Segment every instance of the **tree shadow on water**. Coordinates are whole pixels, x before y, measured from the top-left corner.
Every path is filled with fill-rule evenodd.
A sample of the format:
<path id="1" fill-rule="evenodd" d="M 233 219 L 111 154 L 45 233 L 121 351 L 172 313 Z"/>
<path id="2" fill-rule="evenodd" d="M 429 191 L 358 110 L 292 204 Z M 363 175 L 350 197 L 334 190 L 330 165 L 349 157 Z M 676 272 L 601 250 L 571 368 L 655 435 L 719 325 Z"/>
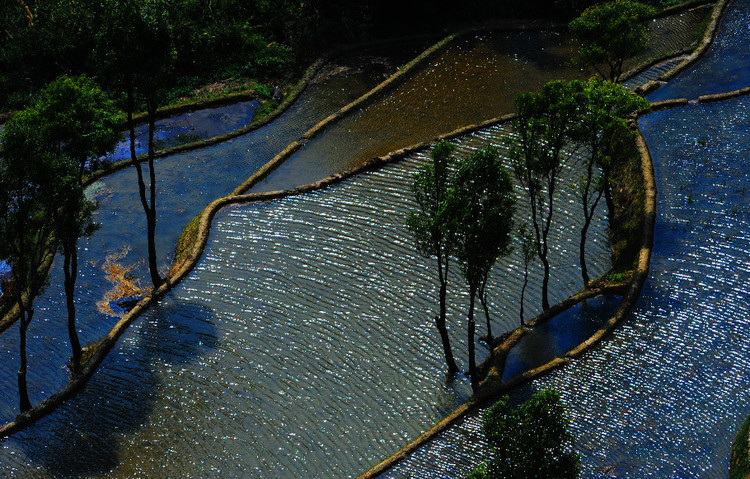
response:
<path id="1" fill-rule="evenodd" d="M 87 477 L 106 474 L 120 464 L 119 446 L 120 437 L 138 430 L 147 423 L 154 409 L 154 403 L 161 394 L 164 371 L 176 365 L 187 364 L 216 348 L 218 339 L 211 311 L 197 304 L 184 302 L 168 297 L 165 302 L 154 307 L 131 327 L 82 392 L 51 415 L 32 427 L 11 438 L 25 454 L 29 466 L 41 467 L 54 477 Z"/>

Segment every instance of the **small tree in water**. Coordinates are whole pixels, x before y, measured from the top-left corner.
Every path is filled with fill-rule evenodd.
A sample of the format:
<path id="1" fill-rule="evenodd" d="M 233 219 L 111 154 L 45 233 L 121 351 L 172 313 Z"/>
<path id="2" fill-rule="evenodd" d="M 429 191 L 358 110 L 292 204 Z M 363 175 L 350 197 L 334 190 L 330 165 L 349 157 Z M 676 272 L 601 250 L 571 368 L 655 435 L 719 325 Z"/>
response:
<path id="1" fill-rule="evenodd" d="M 450 169 L 454 161 L 455 145 L 440 140 L 433 148 L 431 154 L 431 161 L 422 166 L 415 176 L 412 188 L 418 208 L 410 214 L 407 220 L 407 225 L 416 241 L 417 251 L 426 258 L 435 258 L 440 288 L 439 297 L 439 313 L 435 318 L 436 326 L 441 337 L 449 375 L 459 371 L 454 359 L 446 326 L 446 300 L 450 261 L 451 246 L 449 241 L 450 233 L 447 228 L 452 224 L 447 219 L 446 199 L 450 175 Z"/>
<path id="2" fill-rule="evenodd" d="M 499 257 L 506 255 L 510 250 L 512 225 L 515 201 L 512 182 L 509 174 L 500 163 L 498 151 L 495 147 L 488 147 L 474 153 L 459 163 L 447 200 L 447 207 L 450 212 L 451 228 L 455 245 L 455 254 L 461 265 L 461 269 L 469 290 L 468 332 L 469 366 L 472 388 L 478 390 L 479 380 L 477 376 L 474 339 L 475 333 L 474 306 L 477 293 L 484 290 L 489 271 Z M 488 336 L 492 337 L 489 316 L 487 316 Z"/>
<path id="3" fill-rule="evenodd" d="M 10 297 L 20 308 L 19 328 L 20 332 L 19 348 L 20 362 L 18 373 L 18 387 L 21 413 L 32 409 L 27 386 L 27 362 L 26 347 L 27 331 L 34 314 L 33 300 L 41 291 L 47 280 L 46 271 L 42 266 L 53 249 L 54 235 L 51 211 L 47 206 L 50 195 L 50 186 L 54 181 L 51 166 L 55 158 L 40 148 L 37 116 L 33 108 L 22 111 L 9 120 L 0 136 L 4 152 L 0 157 L 0 259 L 11 265 Z"/>
<path id="4" fill-rule="evenodd" d="M 492 458 L 468 475 L 468 479 L 515 479 L 522 478 L 573 479 L 578 477 L 580 468 L 580 457 L 571 451 L 573 438 L 568 429 L 568 422 L 565 417 L 559 394 L 551 390 L 544 390 L 535 394 L 523 404 L 511 410 L 506 396 L 487 409 L 483 422 L 483 430 L 488 440 Z"/>
<path id="5" fill-rule="evenodd" d="M 89 237 L 99 227 L 93 221 L 92 216 L 97 204 L 85 197 L 82 184 L 84 172 L 99 167 L 99 159 L 113 150 L 119 138 L 118 128 L 121 118 L 115 106 L 91 79 L 82 77 L 62 77 L 52 82 L 39 93 L 34 104 L 39 125 L 38 136 L 35 140 L 46 151 L 55 157 L 54 173 L 55 179 L 49 200 L 56 238 L 63 257 L 64 283 L 67 305 L 69 338 L 72 350 L 72 368 L 75 373 L 80 369 L 81 347 L 76 326 L 74 295 L 78 272 L 78 257 L 77 244 L 80 237 Z"/>

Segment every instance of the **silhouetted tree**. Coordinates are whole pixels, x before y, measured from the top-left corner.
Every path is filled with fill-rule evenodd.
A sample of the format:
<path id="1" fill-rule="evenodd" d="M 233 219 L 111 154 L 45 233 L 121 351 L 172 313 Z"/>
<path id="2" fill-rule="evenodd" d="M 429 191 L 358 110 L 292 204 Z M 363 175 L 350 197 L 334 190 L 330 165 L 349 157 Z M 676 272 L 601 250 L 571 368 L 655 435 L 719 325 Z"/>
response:
<path id="1" fill-rule="evenodd" d="M 468 332 L 469 366 L 472 388 L 478 390 L 479 380 L 477 376 L 474 339 L 475 333 L 474 306 L 477 293 L 483 290 L 490 270 L 498 258 L 507 254 L 510 249 L 513 217 L 515 200 L 511 178 L 499 160 L 498 150 L 494 147 L 488 147 L 472 154 L 459 162 L 447 199 L 447 206 L 452 224 L 451 228 L 456 256 L 461 265 L 461 269 L 469 290 Z M 492 337 L 489 316 L 487 316 L 488 335 Z"/>
<path id="2" fill-rule="evenodd" d="M 34 107 L 39 125 L 37 142 L 45 152 L 55 157 L 54 172 L 55 180 L 51 190 L 49 207 L 54 223 L 55 236 L 64 259 L 63 264 L 68 320 L 68 329 L 72 352 L 72 365 L 74 373 L 80 369 L 81 347 L 75 323 L 75 285 L 78 273 L 78 238 L 89 237 L 97 227 L 91 216 L 97 205 L 85 196 L 82 183 L 85 170 L 99 168 L 100 158 L 114 149 L 119 137 L 118 127 L 121 121 L 119 112 L 115 106 L 90 78 L 82 77 L 61 77 L 47 86 L 36 96 Z"/>
<path id="3" fill-rule="evenodd" d="M 613 140 L 620 132 L 627 131 L 626 116 L 649 107 L 648 101 L 630 92 L 620 85 L 594 77 L 586 83 L 579 100 L 582 107 L 582 115 L 571 131 L 571 139 L 581 145 L 586 153 L 583 158 L 584 173 L 581 186 L 580 195 L 584 219 L 581 231 L 579 250 L 579 257 L 584 287 L 590 282 L 585 257 L 585 250 L 588 231 L 598 204 L 603 194 L 606 196 L 608 206 L 612 215 L 612 199 L 610 182 L 611 160 L 615 144 Z"/>
<path id="4" fill-rule="evenodd" d="M 446 299 L 450 268 L 451 251 L 449 227 L 453 224 L 449 221 L 445 202 L 448 190 L 451 166 L 454 162 L 455 145 L 442 140 L 434 146 L 431 153 L 431 160 L 421 167 L 415 176 L 412 188 L 418 208 L 410 214 L 407 220 L 407 225 L 415 239 L 418 253 L 426 258 L 435 258 L 439 283 L 439 313 L 435 318 L 436 326 L 441 337 L 446 362 L 449 375 L 459 371 L 455 362 L 446 325 Z"/>
<path id="5" fill-rule="evenodd" d="M 581 81 L 552 81 L 547 83 L 540 92 L 521 94 L 516 97 L 516 112 L 518 117 L 514 124 L 517 137 L 507 139 L 511 144 L 511 159 L 515 176 L 524 190 L 530 205 L 532 225 L 538 254 L 544 269 L 542 287 L 542 306 L 544 310 L 549 309 L 548 289 L 550 276 L 549 253 L 549 235 L 555 208 L 554 202 L 560 175 L 565 165 L 575 152 L 570 149 L 569 135 L 572 127 L 576 124 L 580 115 L 579 98 L 584 86 Z"/>
<path id="6" fill-rule="evenodd" d="M 126 98 L 125 104 L 130 142 L 131 162 L 136 169 L 140 197 L 147 221 L 148 265 L 153 287 L 157 288 L 164 282 L 158 270 L 155 240 L 156 218 L 156 179 L 154 167 L 154 137 L 156 114 L 164 87 L 167 82 L 175 56 L 172 44 L 172 35 L 167 13 L 168 4 L 160 0 L 109 0 L 98 39 L 99 56 L 104 77 L 109 84 L 123 92 Z M 149 184 L 147 189 L 141 164 L 137 160 L 135 145 L 135 126 L 133 115 L 139 105 L 138 101 L 145 103 L 148 121 L 148 162 Z"/>
<path id="7" fill-rule="evenodd" d="M 50 210 L 46 208 L 50 185 L 53 180 L 50 166 L 55 158 L 43 151 L 36 140 L 39 136 L 38 119 L 33 108 L 19 113 L 7 123 L 0 137 L 4 153 L 0 157 L 0 259 L 11 265 L 11 273 L 9 293 L 13 302 L 20 307 L 19 327 L 20 326 L 18 385 L 21 413 L 31 408 L 27 385 L 27 357 L 26 353 L 27 331 L 34 314 L 33 302 L 46 283 L 46 269 L 42 267 L 49 254 L 53 254 L 53 223 Z"/>

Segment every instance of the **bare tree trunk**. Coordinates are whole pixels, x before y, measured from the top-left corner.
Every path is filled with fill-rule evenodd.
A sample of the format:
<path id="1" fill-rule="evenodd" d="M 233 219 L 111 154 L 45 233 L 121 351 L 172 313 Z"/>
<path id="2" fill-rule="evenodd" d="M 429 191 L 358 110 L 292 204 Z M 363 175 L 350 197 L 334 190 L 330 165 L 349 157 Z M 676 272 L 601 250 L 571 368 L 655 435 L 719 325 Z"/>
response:
<path id="1" fill-rule="evenodd" d="M 476 288 L 472 286 L 470 289 L 470 301 L 468 317 L 468 338 L 469 360 L 469 371 L 472 389 L 473 393 L 477 391 L 479 387 L 479 379 L 477 376 L 475 348 L 475 329 L 476 329 L 474 317 L 474 308 L 475 304 Z"/>
<path id="2" fill-rule="evenodd" d="M 27 330 L 31 322 L 33 314 L 33 309 L 27 309 L 22 306 L 20 322 L 20 366 L 18 372 L 18 385 L 20 405 L 20 410 L 22 413 L 30 410 L 31 408 L 27 385 L 27 350 L 26 346 Z"/>
<path id="3" fill-rule="evenodd" d="M 520 306 L 520 320 L 521 326 L 525 326 L 524 315 L 524 311 L 525 293 L 528 283 L 528 264 L 525 264 L 524 269 L 524 279 L 521 293 Z"/>
<path id="4" fill-rule="evenodd" d="M 68 330 L 70 343 L 72 351 L 72 358 L 71 363 L 73 374 L 79 374 L 81 367 L 81 347 L 76 326 L 76 312 L 74 300 L 75 294 L 75 286 L 78 270 L 77 248 L 73 245 L 66 245 L 63 247 L 64 261 L 64 283 L 66 295 L 66 301 L 68 317 Z"/>
<path id="5" fill-rule="evenodd" d="M 156 260 L 155 235 L 156 218 L 155 207 L 155 175 L 153 167 L 153 138 L 155 126 L 155 116 L 152 112 L 152 102 L 148 101 L 149 131 L 149 141 L 148 153 L 150 176 L 150 204 L 146 194 L 146 187 L 141 165 L 137 160 L 137 156 L 135 148 L 135 129 L 132 116 L 134 108 L 134 101 L 133 94 L 130 90 L 128 93 L 128 106 L 127 111 L 129 129 L 131 161 L 136 169 L 137 174 L 140 200 L 146 216 L 147 224 L 148 260 L 150 274 L 154 289 L 161 285 L 163 281 L 159 275 Z"/>
<path id="6" fill-rule="evenodd" d="M 491 321 L 488 307 L 487 303 L 486 292 L 486 278 L 484 278 L 483 284 L 479 285 L 478 296 L 479 294 L 480 303 L 483 309 L 486 321 L 487 333 L 487 342 L 490 351 L 490 355 L 493 356 L 494 355 L 493 346 L 492 348 L 493 340 L 493 336 L 491 326 Z"/>
<path id="7" fill-rule="evenodd" d="M 149 125 L 148 154 L 150 189 L 150 207 L 146 209 L 147 221 L 148 249 L 148 259 L 150 275 L 155 289 L 161 285 L 163 281 L 158 271 L 155 241 L 156 217 L 156 183 L 154 165 L 154 139 L 156 112 L 156 107 L 152 98 L 147 101 L 148 109 Z"/>
<path id="8" fill-rule="evenodd" d="M 446 326 L 446 319 L 447 313 L 446 308 L 447 286 L 447 262 L 445 266 L 446 271 L 444 271 L 442 258 L 438 254 L 438 264 L 440 285 L 439 314 L 435 319 L 437 328 L 441 337 L 447 366 L 448 366 L 448 373 L 452 375 L 459 371 L 453 355 L 449 337 Z"/>

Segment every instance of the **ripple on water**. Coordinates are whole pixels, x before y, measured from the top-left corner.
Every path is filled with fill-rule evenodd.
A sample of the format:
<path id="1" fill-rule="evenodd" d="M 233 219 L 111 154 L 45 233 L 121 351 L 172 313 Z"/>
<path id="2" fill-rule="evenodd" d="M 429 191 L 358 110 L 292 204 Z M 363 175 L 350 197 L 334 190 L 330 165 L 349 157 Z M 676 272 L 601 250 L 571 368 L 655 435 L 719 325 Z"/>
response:
<path id="1" fill-rule="evenodd" d="M 750 228 L 745 187 L 749 178 L 744 166 L 750 139 L 745 130 L 750 118 L 750 97 L 717 104 L 695 105 L 643 117 L 640 122 L 655 160 L 660 200 L 651 277 L 631 318 L 595 350 L 569 366 L 518 391 L 520 396 L 548 386 L 561 391 L 584 464 L 584 477 L 609 477 L 604 470 L 629 478 L 664 477 L 725 478 L 727 473 L 729 450 L 737 429 L 746 415 L 750 392 L 748 349 L 750 345 L 750 297 L 746 286 L 750 280 Z M 389 477 L 412 477 L 408 471 L 433 471 L 474 457 L 477 442 L 449 434 L 400 465 Z M 434 466 L 430 450 L 450 451 Z M 467 419 L 464 424 L 479 425 L 481 414 Z M 706 146 L 696 142 L 701 138 L 712 139 Z"/>
<path id="2" fill-rule="evenodd" d="M 84 394 L 32 431 L 54 430 L 69 422 L 91 428 L 95 417 L 106 417 L 103 423 L 117 425 L 102 441 L 112 445 L 69 467 L 107 470 L 112 477 L 157 474 L 194 478 L 215 470 L 224 475 L 355 476 L 437 422 L 470 394 L 468 380 L 462 376 L 450 383 L 445 382 L 441 347 L 431 319 L 436 294 L 431 262 L 417 256 L 403 221 L 412 204 L 410 186 L 413 174 L 426 155 L 420 154 L 405 162 L 354 178 L 339 186 L 284 200 L 225 209 L 217 216 L 206 253 L 194 272 L 128 333 Z M 559 300 L 580 288 L 580 273 L 577 264 L 576 217 L 572 196 L 560 201 L 555 239 L 564 249 L 551 259 L 556 266 L 551 300 Z M 492 271 L 490 299 L 496 335 L 515 326 L 521 281 L 519 260 L 515 255 Z M 460 366 L 466 368 L 463 314 L 467 293 L 454 281 L 449 312 L 451 333 Z M 605 218 L 595 223 L 590 252 L 593 274 L 602 274 L 608 263 Z M 19 449 L 22 462 L 57 451 L 78 458 L 76 450 L 65 448 L 56 441 L 55 451 L 23 440 L 23 435 L 2 445 L 6 452 Z M 466 138 L 460 146 L 462 156 L 508 133 L 497 126 Z M 527 312 L 537 311 L 539 290 L 529 291 Z M 139 413 L 128 421 L 125 405 L 137 408 Z"/>

